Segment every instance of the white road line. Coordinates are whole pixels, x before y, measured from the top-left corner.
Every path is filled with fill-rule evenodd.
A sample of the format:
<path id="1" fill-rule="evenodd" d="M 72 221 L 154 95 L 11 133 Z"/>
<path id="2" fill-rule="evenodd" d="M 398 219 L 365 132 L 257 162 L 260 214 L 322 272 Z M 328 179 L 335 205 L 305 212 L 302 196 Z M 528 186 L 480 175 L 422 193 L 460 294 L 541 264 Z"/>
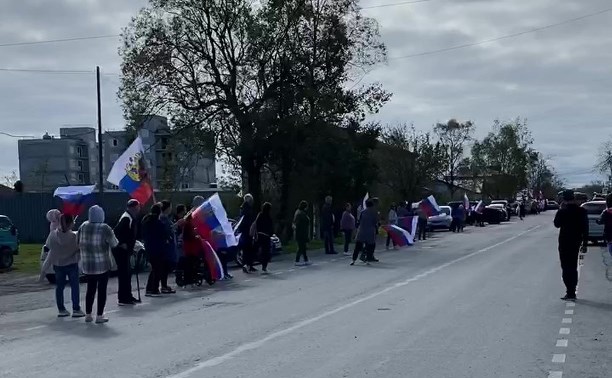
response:
<path id="1" fill-rule="evenodd" d="M 565 363 L 566 359 L 566 354 L 554 354 L 552 360 L 553 363 Z"/>
<path id="2" fill-rule="evenodd" d="M 566 305 L 566 307 L 575 307 L 576 305 L 576 303 L 574 302 L 567 302 Z"/>
<path id="3" fill-rule="evenodd" d="M 184 378 L 203 369 L 219 365 L 245 352 L 257 349 L 261 347 L 269 342 L 292 333 L 309 325 L 353 307 L 357 305 L 375 298 L 394 290 L 408 285 L 425 278 L 446 268 L 473 257 L 484 253 L 521 237 L 528 233 L 541 227 L 541 224 L 497 243 L 450 261 L 405 280 L 396 283 L 383 289 L 350 302 L 310 318 L 301 321 L 287 328 L 272 333 L 261 339 L 240 345 L 231 351 L 224 354 L 198 363 L 193 367 L 175 375 L 168 376 L 168 378 Z"/>
<path id="4" fill-rule="evenodd" d="M 561 328 L 559 332 L 559 334 L 565 335 L 569 335 L 570 333 L 570 328 Z"/>
<path id="5" fill-rule="evenodd" d="M 115 310 L 105 311 L 105 314 L 107 314 L 119 312 L 119 309 L 113 309 Z"/>
<path id="6" fill-rule="evenodd" d="M 281 271 L 273 273 L 273 275 L 279 275 L 285 273 Z"/>
<path id="7" fill-rule="evenodd" d="M 253 280 L 251 279 L 247 279 L 242 282 L 249 282 Z"/>
<path id="8" fill-rule="evenodd" d="M 574 315 L 574 310 L 572 309 L 568 310 L 565 310 L 565 315 Z"/>
<path id="9" fill-rule="evenodd" d="M 548 378 L 562 378 L 563 374 L 561 371 L 550 371 L 548 375 Z"/>
<path id="10" fill-rule="evenodd" d="M 31 331 L 44 328 L 47 326 L 45 325 L 38 325 L 40 326 L 36 326 L 24 329 L 24 331 Z"/>
<path id="11" fill-rule="evenodd" d="M 572 318 L 563 318 L 562 321 L 563 324 L 572 324 Z"/>
<path id="12" fill-rule="evenodd" d="M 559 339 L 558 341 L 557 339 L 556 347 L 568 347 L 568 340 L 566 339 Z"/>
<path id="13" fill-rule="evenodd" d="M 294 269 L 289 269 L 288 272 L 292 272 L 296 270 Z"/>

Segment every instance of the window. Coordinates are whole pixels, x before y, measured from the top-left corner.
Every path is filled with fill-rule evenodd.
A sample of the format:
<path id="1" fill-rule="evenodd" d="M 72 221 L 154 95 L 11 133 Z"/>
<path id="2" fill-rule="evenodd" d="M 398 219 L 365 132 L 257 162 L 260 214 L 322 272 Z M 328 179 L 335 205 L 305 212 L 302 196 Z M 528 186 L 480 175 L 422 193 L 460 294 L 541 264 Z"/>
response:
<path id="1" fill-rule="evenodd" d="M 77 146 L 76 149 L 77 156 L 82 157 L 83 157 L 83 150 L 81 146 Z"/>
<path id="2" fill-rule="evenodd" d="M 78 181 L 81 185 L 82 184 L 85 182 L 85 175 L 83 174 L 78 174 Z"/>
<path id="3" fill-rule="evenodd" d="M 161 149 L 166 149 L 168 145 L 168 138 L 166 137 L 162 137 L 161 140 Z"/>
<path id="4" fill-rule="evenodd" d="M 79 171 L 83 171 L 83 161 L 79 161 L 81 160 L 77 161 L 77 166 Z"/>
<path id="5" fill-rule="evenodd" d="M 112 142 L 113 147 L 117 147 L 118 145 L 118 141 L 117 139 L 113 139 Z"/>

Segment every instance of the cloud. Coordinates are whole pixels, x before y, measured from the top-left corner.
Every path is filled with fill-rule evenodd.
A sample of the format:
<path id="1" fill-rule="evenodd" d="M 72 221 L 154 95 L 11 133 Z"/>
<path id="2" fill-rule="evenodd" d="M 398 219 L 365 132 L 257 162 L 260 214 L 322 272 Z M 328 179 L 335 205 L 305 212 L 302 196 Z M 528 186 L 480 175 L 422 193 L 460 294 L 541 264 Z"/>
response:
<path id="1" fill-rule="evenodd" d="M 384 123 L 411 122 L 420 129 L 427 130 L 436 122 L 454 118 L 475 120 L 478 136 L 486 136 L 494 119 L 527 118 L 535 140 L 535 147 L 551 158 L 551 162 L 570 184 L 578 184 L 598 178 L 592 169 L 599 143 L 609 136 L 607 122 L 611 117 L 612 87 L 612 37 L 607 29 L 612 12 L 525 35 L 438 54 L 401 59 L 405 56 L 489 39 L 563 21 L 609 7 L 609 0 L 572 1 L 536 0 L 530 2 L 511 0 L 434 0 L 429 2 L 364 10 L 365 14 L 379 19 L 383 39 L 389 50 L 389 63 L 369 73 L 363 81 L 379 81 L 394 94 L 391 102 L 374 118 Z M 104 129 L 119 129 L 124 127 L 120 105 L 116 97 L 119 77 L 111 74 L 119 72 L 118 38 L 94 40 L 15 47 L 0 47 L 0 67 L 92 70 L 91 74 L 65 75 L 0 72 L 0 131 L 22 135 L 40 136 L 46 131 L 56 135 L 65 124 L 96 124 L 96 109 L 94 68 L 98 64 L 106 74 L 102 78 Z M 44 0 L 3 1 L 0 16 L 0 43 L 98 35 L 119 34 L 121 30 L 147 1 L 143 0 L 56 0 L 51 6 Z M 0 135 L 0 147 L 4 152 L 0 165 L 0 177 L 18 168 L 16 139 Z M 391 0 L 363 0 L 360 5 L 368 6 L 395 2 Z"/>

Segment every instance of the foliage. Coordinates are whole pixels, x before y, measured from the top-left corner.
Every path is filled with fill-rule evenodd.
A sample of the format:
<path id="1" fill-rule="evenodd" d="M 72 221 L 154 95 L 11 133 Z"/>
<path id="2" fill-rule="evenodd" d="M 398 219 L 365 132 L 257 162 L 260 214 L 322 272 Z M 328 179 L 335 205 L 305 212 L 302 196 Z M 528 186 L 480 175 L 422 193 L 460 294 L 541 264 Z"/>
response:
<path id="1" fill-rule="evenodd" d="M 543 158 L 542 154 L 536 151 L 531 151 L 529 155 L 530 159 L 529 174 L 529 185 L 535 195 L 539 194 L 541 191 L 545 198 L 556 198 L 557 193 L 562 189 L 564 185 L 555 172 L 553 168 L 548 165 L 548 159 Z"/>
<path id="2" fill-rule="evenodd" d="M 475 125 L 470 120 L 462 124 L 455 119 L 451 119 L 445 123 L 437 123 L 434 127 L 434 132 L 438 137 L 444 153 L 443 159 L 444 167 L 443 171 L 445 180 L 449 185 L 451 192 L 451 198 L 454 194 L 457 175 L 464 157 L 464 144 L 470 140 L 475 129 Z"/>

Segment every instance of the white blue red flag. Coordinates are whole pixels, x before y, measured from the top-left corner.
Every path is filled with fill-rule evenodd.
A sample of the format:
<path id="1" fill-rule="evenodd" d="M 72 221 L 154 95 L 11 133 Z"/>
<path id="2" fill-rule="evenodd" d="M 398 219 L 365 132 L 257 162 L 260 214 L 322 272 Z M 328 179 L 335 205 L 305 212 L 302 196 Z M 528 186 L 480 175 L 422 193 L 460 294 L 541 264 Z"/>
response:
<path id="1" fill-rule="evenodd" d="M 419 207 L 428 217 L 435 216 L 440 214 L 440 209 L 433 195 L 430 195 L 430 196 L 426 198 L 419 203 Z"/>
<path id="2" fill-rule="evenodd" d="M 211 277 L 215 280 L 221 280 L 224 276 L 224 272 L 220 261 L 217 254 L 214 249 L 208 241 L 202 239 L 202 244 L 204 253 L 204 257 L 206 261 Z"/>
<path id="3" fill-rule="evenodd" d="M 89 186 L 75 186 L 59 187 L 55 190 L 53 195 L 60 198 L 62 201 L 62 213 L 75 217 L 84 212 L 86 208 L 93 204 L 94 198 L 94 193 L 95 185 L 91 185 Z"/>
<path id="4" fill-rule="evenodd" d="M 475 205 L 474 211 L 479 214 L 482 214 L 484 210 L 485 206 L 483 201 L 481 199 L 476 206 Z"/>
<path id="5" fill-rule="evenodd" d="M 128 193 L 131 197 L 137 200 L 142 204 L 146 203 L 152 195 L 153 192 L 147 171 L 144 156 L 144 150 L 141 137 L 137 137 L 124 153 L 120 156 L 114 164 L 108 176 L 107 181 L 117 186 Z"/>
<path id="6" fill-rule="evenodd" d="M 414 244 L 414 234 L 410 233 L 404 229 L 396 225 L 384 225 L 383 228 L 391 238 L 395 245 L 401 247 Z M 416 224 L 414 228 L 416 230 Z"/>
<path id="7" fill-rule="evenodd" d="M 223 206 L 220 198 L 218 194 L 214 194 L 191 213 L 192 218 L 198 235 L 205 240 L 209 241 L 213 248 L 218 249 L 233 247 L 238 244 L 234 231 L 227 217 L 227 214 Z"/>

